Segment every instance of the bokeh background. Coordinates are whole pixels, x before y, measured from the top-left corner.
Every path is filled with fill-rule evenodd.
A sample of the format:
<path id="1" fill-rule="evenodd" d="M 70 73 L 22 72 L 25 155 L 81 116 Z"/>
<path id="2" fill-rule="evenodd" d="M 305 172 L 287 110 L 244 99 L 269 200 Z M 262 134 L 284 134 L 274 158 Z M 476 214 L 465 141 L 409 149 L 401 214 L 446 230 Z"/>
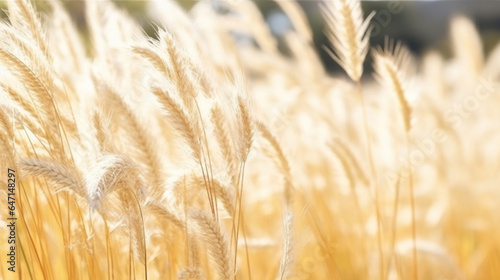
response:
<path id="1" fill-rule="evenodd" d="M 451 56 L 451 48 L 449 44 L 448 35 L 449 24 L 452 17 L 458 14 L 465 15 L 474 21 L 482 37 L 484 50 L 486 55 L 491 51 L 500 40 L 500 0 L 452 0 L 430 1 L 425 0 L 399 1 L 379 1 L 367 0 L 362 2 L 365 17 L 373 10 L 377 13 L 372 21 L 373 29 L 371 41 L 372 46 L 383 45 L 385 36 L 403 41 L 417 57 L 430 49 L 436 49 L 446 57 Z M 313 29 L 315 45 L 326 68 L 331 72 L 342 71 L 328 56 L 322 48 L 327 42 L 323 32 L 324 28 L 320 10 L 321 1 L 299 0 L 299 3 L 304 10 Z M 278 38 L 292 27 L 274 0 L 256 0 L 255 2 L 263 14 L 272 31 Z M 139 1 L 112 1 L 127 11 L 140 22 L 146 33 L 154 37 L 155 29 L 148 14 L 148 2 L 161 0 Z M 84 15 L 85 5 L 84 1 L 76 0 L 62 1 L 72 16 L 82 33 L 84 40 L 87 34 Z M 188 11 L 198 1 L 192 0 L 178 0 L 177 3 Z M 37 5 L 42 11 L 47 8 L 47 2 L 37 0 Z M 5 18 L 6 1 L 1 1 L 0 5 L 2 9 L 1 16 Z M 280 43 L 280 51 L 287 52 Z M 214 6 L 217 6 L 217 0 L 213 0 Z M 366 64 L 371 64 L 368 57 Z"/>

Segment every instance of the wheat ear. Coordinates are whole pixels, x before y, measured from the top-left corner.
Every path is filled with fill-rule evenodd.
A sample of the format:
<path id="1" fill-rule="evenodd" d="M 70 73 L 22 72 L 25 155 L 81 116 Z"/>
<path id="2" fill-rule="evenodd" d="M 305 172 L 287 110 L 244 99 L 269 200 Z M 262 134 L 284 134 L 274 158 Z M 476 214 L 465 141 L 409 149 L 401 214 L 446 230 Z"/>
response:
<path id="1" fill-rule="evenodd" d="M 184 229 L 185 228 L 184 217 L 180 216 L 179 214 L 165 206 L 157 202 L 151 202 L 146 205 L 145 210 L 149 213 L 163 218 L 170 222 L 173 226 L 174 225 L 180 229 Z"/>
<path id="2" fill-rule="evenodd" d="M 86 196 L 92 208 L 100 211 L 102 201 L 112 192 L 124 187 L 132 185 L 139 180 L 137 166 L 132 161 L 121 155 L 107 155 L 98 159 L 91 169 L 86 173 L 84 181 L 86 188 Z"/>
<path id="3" fill-rule="evenodd" d="M 191 149 L 196 159 L 197 159 L 201 162 L 201 138 L 202 133 L 197 121 L 189 115 L 185 109 L 171 97 L 169 93 L 158 88 L 153 88 L 151 91 L 157 98 L 160 103 L 164 108 L 164 110 L 172 126 L 177 132 L 187 143 Z"/>
<path id="4" fill-rule="evenodd" d="M 32 119 L 38 119 L 36 118 L 40 116 L 39 115 L 37 111 L 33 105 L 24 98 L 23 98 L 21 94 L 17 88 L 12 87 L 6 83 L 2 82 L 0 82 L 0 87 L 15 103 L 27 113 L 29 114 Z M 41 122 L 39 119 L 37 122 L 39 125 Z"/>
<path id="5" fill-rule="evenodd" d="M 369 22 L 376 12 L 372 12 L 366 19 L 363 19 L 363 13 L 361 8 L 361 4 L 359 0 L 328 0 L 322 6 L 322 13 L 326 23 L 326 35 L 333 49 L 333 53 L 329 48 L 324 48 L 328 53 L 347 73 L 353 81 L 358 82 L 362 76 L 363 70 L 363 64 L 369 48 L 369 39 L 371 30 L 369 27 Z"/>
<path id="6" fill-rule="evenodd" d="M 175 78 L 177 90 L 182 101 L 184 105 L 188 110 L 189 112 L 193 112 L 195 107 L 194 101 L 197 95 L 198 91 L 196 87 L 196 83 L 193 75 L 194 73 L 188 60 L 180 50 L 171 35 L 164 33 L 163 39 L 166 44 L 168 53 L 170 57 L 171 65 Z"/>
<path id="7" fill-rule="evenodd" d="M 162 168 L 161 160 L 159 158 L 155 149 L 153 141 L 151 139 L 153 138 L 140 122 L 133 110 L 130 107 L 119 94 L 107 86 L 105 86 L 106 92 L 111 99 L 121 116 L 125 121 L 123 128 L 129 132 L 130 138 L 135 144 L 141 155 L 140 159 L 148 169 L 148 175 L 150 183 L 151 193 L 153 196 L 158 195 L 161 191 L 161 186 L 163 178 L 161 174 Z"/>
<path id="8" fill-rule="evenodd" d="M 246 160 L 252 144 L 254 131 L 252 118 L 248 107 L 248 103 L 240 96 L 238 96 L 239 117 L 240 123 L 240 134 L 238 156 L 241 162 L 245 162 Z"/>
<path id="9" fill-rule="evenodd" d="M 200 210 L 192 210 L 189 215 L 192 221 L 192 226 L 196 229 L 196 233 L 200 240 L 205 243 L 209 252 L 211 261 L 215 267 L 218 275 L 217 279 L 226 280 L 232 280 L 235 272 L 232 264 L 232 260 L 229 243 L 225 234 L 223 233 L 221 228 L 217 221 L 210 214 Z"/>
<path id="10" fill-rule="evenodd" d="M 45 36 L 45 32 L 37 15 L 33 7 L 28 0 L 10 0 L 8 2 L 9 18 L 13 27 L 19 31 L 26 32 L 34 38 L 38 46 L 43 54 L 47 55 L 48 51 L 47 44 Z"/>
<path id="11" fill-rule="evenodd" d="M 63 151 L 64 149 L 60 139 L 62 139 L 57 121 L 62 119 L 57 113 L 53 98 L 49 89 L 40 79 L 35 71 L 28 66 L 11 52 L 0 47 L 0 59 L 19 80 L 28 89 L 30 93 L 34 94 L 35 103 L 40 106 L 35 108 L 40 108 L 43 114 L 38 114 L 38 116 L 45 116 L 41 121 L 46 122 L 45 133 L 46 138 L 52 140 L 52 146 L 59 151 Z M 53 136 L 49 133 L 53 133 L 56 132 L 60 138 Z"/>
<path id="12" fill-rule="evenodd" d="M 44 132 L 42 128 L 38 123 L 38 122 L 33 119 L 31 115 L 27 114 L 24 112 L 13 106 L 8 107 L 2 106 L 0 104 L 0 108 L 5 111 L 9 111 L 13 113 L 9 115 L 15 116 L 16 124 L 18 125 L 15 127 L 23 129 L 27 129 L 33 133 L 37 138 L 41 137 L 39 140 L 45 139 Z"/>
<path id="13" fill-rule="evenodd" d="M 256 126 L 258 130 L 263 137 L 270 145 L 275 155 L 271 158 L 277 159 L 276 164 L 279 169 L 280 169 L 284 176 L 285 182 L 285 190 L 284 188 L 285 201 L 287 206 L 291 205 L 292 201 L 293 193 L 293 189 L 290 168 L 289 162 L 284 153 L 277 139 L 265 125 L 261 122 L 256 122 Z"/>
<path id="14" fill-rule="evenodd" d="M 6 113 L 6 108 L 2 107 L 0 107 L 0 143 L 2 143 L 2 150 L 6 150 L 8 157 L 7 162 L 10 164 L 14 159 L 14 151 L 12 143 L 14 142 L 14 131 L 11 123 Z"/>
<path id="15" fill-rule="evenodd" d="M 0 128 L 2 128 L 2 130 L 6 132 L 7 133 L 5 133 L 8 138 L 8 139 L 13 140 L 14 138 L 14 131 L 12 125 L 12 121 L 11 123 L 10 119 L 6 113 L 4 108 L 0 108 Z"/>
<path id="16" fill-rule="evenodd" d="M 146 242 L 144 225 L 144 221 L 143 217 L 142 208 L 138 198 L 134 190 L 130 187 L 127 187 L 120 190 L 118 194 L 120 198 L 127 223 L 127 226 L 130 232 L 131 239 L 132 245 L 133 243 L 134 256 L 142 262 L 142 264 L 147 264 L 146 246 Z M 147 274 L 147 265 L 145 273 Z"/>
<path id="17" fill-rule="evenodd" d="M 55 25 L 53 28 L 57 35 L 55 40 L 60 40 L 63 42 L 62 47 L 59 47 L 59 49 L 63 48 L 67 48 L 69 55 L 63 57 L 68 60 L 73 62 L 74 69 L 81 71 L 83 70 L 86 63 L 86 56 L 84 46 L 85 46 L 80 39 L 78 31 L 75 25 L 71 20 L 70 16 L 62 5 L 59 0 L 49 0 L 50 4 L 52 8 L 53 14 L 53 25 Z"/>
<path id="18" fill-rule="evenodd" d="M 204 72 L 200 64 L 200 60 L 195 59 L 191 56 L 187 56 L 184 52 L 179 49 L 179 41 L 175 40 L 172 35 L 166 32 L 161 32 L 159 36 L 161 41 L 166 45 L 167 52 L 170 58 L 170 62 L 169 67 L 171 68 L 168 76 L 172 80 L 177 82 L 178 90 L 183 93 L 184 97 L 182 95 L 183 102 L 190 101 L 183 98 L 188 98 L 192 99 L 195 98 L 200 90 L 199 86 L 203 88 L 202 92 L 209 98 L 212 90 L 212 85 L 210 80 Z"/>
<path id="19" fill-rule="evenodd" d="M 168 69 L 167 62 L 154 50 L 148 47 L 139 47 L 137 46 L 132 48 L 132 52 L 133 52 L 143 58 L 150 62 L 158 71 L 171 80 L 174 78 Z"/>
<path id="20" fill-rule="evenodd" d="M 407 73 L 411 64 L 409 51 L 399 43 L 394 48 L 392 43 L 389 42 L 384 49 L 378 48 L 373 51 L 375 76 L 381 83 L 393 91 L 399 104 L 402 114 L 405 130 L 408 131 L 411 129 L 410 116 L 411 118 L 411 109 L 408 103 L 405 95 L 408 89 L 409 78 Z"/>
<path id="21" fill-rule="evenodd" d="M 38 103 L 31 97 L 31 101 L 26 98 L 23 98 L 18 88 L 12 87 L 5 83 L 0 82 L 0 86 L 3 90 L 22 110 L 12 108 L 17 119 L 21 121 L 25 128 L 29 129 L 33 133 L 37 136 L 49 141 L 48 135 L 49 131 L 43 128 L 43 122 L 41 118 L 41 112 L 35 107 L 34 103 Z"/>
<path id="22" fill-rule="evenodd" d="M 212 179 L 210 185 L 218 200 L 220 200 L 226 211 L 234 218 L 235 211 L 235 194 L 233 193 L 233 189 L 226 186 L 216 179 Z M 195 186 L 200 190 L 205 189 L 205 180 L 201 177 L 197 176 L 192 178 L 194 187 Z"/>
<path id="23" fill-rule="evenodd" d="M 36 45 L 33 38 L 26 36 L 24 32 L 17 30 L 6 24 L 0 24 L 0 33 L 9 39 L 1 43 L 2 47 L 16 55 L 18 57 L 24 59 L 27 65 L 36 70 L 36 73 L 40 80 L 50 88 L 53 86 L 54 82 L 53 83 L 54 72 L 53 68 L 47 57 Z"/>
<path id="24" fill-rule="evenodd" d="M 18 165 L 26 175 L 35 176 L 42 176 L 48 179 L 53 183 L 58 185 L 62 187 L 55 190 L 58 191 L 63 188 L 69 188 L 83 198 L 88 198 L 87 193 L 79 177 L 77 170 L 61 164 L 42 160 L 34 159 L 21 159 Z"/>
<path id="25" fill-rule="evenodd" d="M 191 205 L 190 201 L 202 191 L 206 189 L 207 187 L 210 188 L 210 193 L 214 193 L 217 198 L 217 201 L 222 203 L 222 205 L 227 213 L 232 217 L 234 217 L 235 205 L 235 196 L 234 189 L 224 184 L 220 181 L 216 179 L 210 179 L 210 183 L 207 183 L 205 178 L 201 176 L 191 176 L 186 179 L 184 178 L 175 182 L 173 186 L 172 191 L 177 195 L 181 197 L 190 197 L 190 199 L 184 203 L 187 205 Z"/>
<path id="26" fill-rule="evenodd" d="M 106 150 L 107 146 L 107 138 L 106 133 L 107 127 L 103 120 L 100 110 L 97 109 L 93 111 L 92 118 L 92 123 L 95 129 L 95 136 L 99 146 L 100 152 L 104 152 Z"/>
<path id="27" fill-rule="evenodd" d="M 204 280 L 207 278 L 201 269 L 202 268 L 196 267 L 185 267 L 178 273 L 177 278 L 179 280 Z"/>
<path id="28" fill-rule="evenodd" d="M 46 86 L 40 79 L 37 75 L 35 71 L 32 69 L 19 58 L 8 50 L 0 47 L 0 57 L 5 65 L 9 67 L 9 69 L 26 87 L 30 91 L 36 95 L 38 103 L 40 102 L 45 113 L 51 113 L 52 105 L 52 98 L 50 94 L 49 90 Z M 48 116 L 50 117 L 54 115 L 53 114 Z"/>
<path id="29" fill-rule="evenodd" d="M 221 151 L 225 161 L 229 174 L 233 180 L 233 183 L 236 184 L 234 179 L 237 173 L 236 166 L 236 157 L 234 149 L 234 145 L 231 137 L 228 130 L 227 123 L 223 115 L 222 111 L 218 105 L 214 105 L 211 110 L 211 118 L 214 125 L 214 133 L 216 137 L 217 143 Z"/>

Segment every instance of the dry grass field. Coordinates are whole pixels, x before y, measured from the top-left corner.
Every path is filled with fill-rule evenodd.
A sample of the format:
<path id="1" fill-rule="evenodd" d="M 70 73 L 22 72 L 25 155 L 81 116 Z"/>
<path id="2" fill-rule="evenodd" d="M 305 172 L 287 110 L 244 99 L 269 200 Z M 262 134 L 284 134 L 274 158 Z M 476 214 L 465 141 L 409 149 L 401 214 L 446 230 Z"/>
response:
<path id="1" fill-rule="evenodd" d="M 451 58 L 432 50 L 416 59 L 397 38 L 388 38 L 382 47 L 369 44 L 371 11 L 362 11 L 359 0 L 326 0 L 320 3 L 329 45 L 323 47 L 345 71 L 334 75 L 326 71 L 313 44 L 312 33 L 300 5 L 292 1 L 276 1 L 294 27 L 283 36 L 286 52 L 281 50 L 253 1 L 198 1 L 188 13 L 173 0 L 150 2 L 151 20 L 157 22 L 155 39 L 147 36 L 132 17 L 109 0 L 84 1 L 88 36 L 83 36 L 58 0 L 47 1 L 48 11 L 39 12 L 29 0 L 8 1 L 8 19 L 0 23 L 0 191 L 1 279 L 292 279 L 296 280 L 317 279 L 500 279 L 500 45 L 485 56 L 480 36 L 471 20 L 459 15 L 450 22 Z M 363 62 L 370 56 L 373 61 L 373 76 Z"/>

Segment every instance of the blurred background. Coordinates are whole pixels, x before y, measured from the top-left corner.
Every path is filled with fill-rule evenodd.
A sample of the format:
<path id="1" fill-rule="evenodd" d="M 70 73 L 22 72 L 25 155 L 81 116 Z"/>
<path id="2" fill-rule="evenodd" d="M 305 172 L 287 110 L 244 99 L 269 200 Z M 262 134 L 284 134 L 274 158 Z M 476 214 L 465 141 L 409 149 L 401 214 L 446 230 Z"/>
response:
<path id="1" fill-rule="evenodd" d="M 500 40 L 500 0 L 452 0 L 430 1 L 424 0 L 402 1 L 379 1 L 367 0 L 362 2 L 365 16 L 374 10 L 376 14 L 371 22 L 373 26 L 371 46 L 383 45 L 385 36 L 403 41 L 410 48 L 415 55 L 419 55 L 431 48 L 439 51 L 446 57 L 451 55 L 451 49 L 448 42 L 448 31 L 450 19 L 457 14 L 465 15 L 473 20 L 481 34 L 485 53 L 488 54 Z M 328 44 L 323 33 L 324 28 L 320 10 L 320 1 L 303 0 L 298 2 L 304 10 L 314 33 L 315 45 L 326 68 L 330 71 L 336 71 L 340 70 L 321 47 Z M 268 0 L 258 0 L 254 1 L 263 14 L 273 33 L 279 38 L 283 33 L 292 28 L 288 20 L 274 1 Z M 113 1 L 119 6 L 128 11 L 143 27 L 146 33 L 154 37 L 154 27 L 148 19 L 147 8 L 148 1 Z M 74 0 L 67 1 L 61 0 L 69 11 L 78 27 L 82 30 L 82 34 L 86 34 L 84 10 L 84 1 Z M 179 5 L 188 10 L 198 1 L 192 0 L 178 0 Z M 5 1 L 0 1 L 1 16 L 5 18 Z M 37 1 L 40 11 L 47 9 L 45 1 Z M 280 45 L 282 51 L 286 53 L 286 49 Z"/>

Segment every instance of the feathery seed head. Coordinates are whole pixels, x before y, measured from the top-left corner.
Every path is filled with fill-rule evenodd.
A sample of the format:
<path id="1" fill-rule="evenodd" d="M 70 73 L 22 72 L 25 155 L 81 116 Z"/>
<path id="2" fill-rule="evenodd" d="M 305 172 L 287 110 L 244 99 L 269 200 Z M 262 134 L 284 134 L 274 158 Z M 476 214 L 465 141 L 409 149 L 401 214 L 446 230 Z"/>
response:
<path id="1" fill-rule="evenodd" d="M 359 0 L 329 0 L 322 5 L 322 10 L 323 16 L 326 22 L 326 35 L 331 45 L 333 52 L 329 49 L 325 48 L 328 53 L 347 73 L 353 81 L 358 82 L 362 76 L 363 70 L 363 64 L 369 48 L 369 41 L 371 29 L 368 24 L 375 13 L 374 11 L 364 20 L 360 2 Z"/>
<path id="2" fill-rule="evenodd" d="M 411 109 L 408 103 L 406 95 L 408 90 L 409 78 L 408 76 L 411 68 L 411 57 L 407 48 L 403 47 L 401 43 L 397 43 L 395 48 L 393 42 L 387 42 L 384 51 L 380 48 L 373 50 L 375 75 L 376 79 L 382 84 L 393 91 L 397 99 L 401 109 L 405 126 L 405 130 L 409 131 L 411 127 L 410 119 Z"/>

